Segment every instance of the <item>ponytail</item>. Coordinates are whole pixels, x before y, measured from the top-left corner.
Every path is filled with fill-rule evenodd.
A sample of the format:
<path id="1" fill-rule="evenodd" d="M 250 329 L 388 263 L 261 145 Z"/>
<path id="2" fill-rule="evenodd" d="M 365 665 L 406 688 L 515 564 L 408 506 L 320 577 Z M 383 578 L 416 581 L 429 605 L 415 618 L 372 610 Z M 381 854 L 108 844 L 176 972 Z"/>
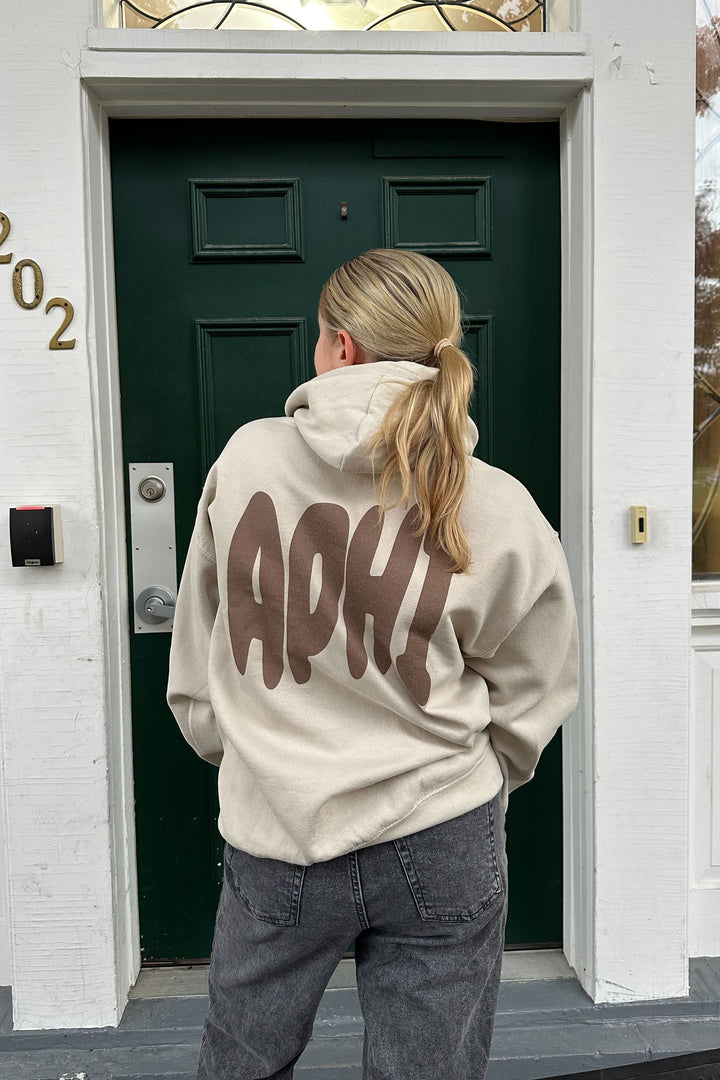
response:
<path id="1" fill-rule="evenodd" d="M 428 534 L 432 543 L 447 553 L 453 573 L 466 572 L 470 563 L 470 547 L 460 521 L 460 510 L 470 468 L 466 441 L 468 425 L 467 407 L 473 384 L 473 367 L 464 352 L 452 342 L 460 340 L 460 306 L 457 290 L 450 274 L 435 261 L 417 252 L 374 248 L 336 268 L 322 289 L 319 306 L 320 317 L 330 333 L 345 329 L 373 360 L 404 360 L 438 367 L 436 376 L 411 383 L 396 399 L 369 446 L 373 455 L 381 449 L 387 455 L 380 478 L 380 516 L 402 501 L 408 506 L 412 495 L 417 505 L 417 536 Z M 401 482 L 402 494 L 392 505 L 387 503 L 391 482 L 398 476 Z"/>
<path id="2" fill-rule="evenodd" d="M 456 346 L 446 343 L 440 351 L 438 372 L 435 378 L 418 380 L 398 396 L 388 411 L 381 427 L 371 443 L 371 451 L 385 450 L 387 457 L 380 479 L 380 508 L 382 513 L 401 502 L 409 504 L 412 484 L 417 510 L 417 535 L 429 534 L 431 542 L 446 552 L 450 559 L 452 572 L 466 572 L 470 563 L 470 547 L 460 520 L 460 510 L 469 472 L 468 448 L 466 444 L 468 403 L 473 383 L 473 369 L 466 355 Z M 402 495 L 392 504 L 387 503 L 389 486 L 396 475 L 402 484 Z"/>

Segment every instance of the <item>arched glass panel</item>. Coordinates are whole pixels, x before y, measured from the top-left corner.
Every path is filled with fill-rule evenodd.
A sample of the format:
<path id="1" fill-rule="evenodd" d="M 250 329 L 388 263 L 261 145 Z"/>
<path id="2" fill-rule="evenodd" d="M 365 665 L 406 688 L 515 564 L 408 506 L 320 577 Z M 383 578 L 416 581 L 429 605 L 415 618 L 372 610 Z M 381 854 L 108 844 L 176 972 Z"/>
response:
<path id="1" fill-rule="evenodd" d="M 105 2 L 105 25 L 130 28 L 186 29 L 307 30 L 420 30 L 445 31 L 541 32 L 566 28 L 568 0 L 557 0 L 555 13 L 548 12 L 548 0 L 232 0 L 113 0 Z"/>

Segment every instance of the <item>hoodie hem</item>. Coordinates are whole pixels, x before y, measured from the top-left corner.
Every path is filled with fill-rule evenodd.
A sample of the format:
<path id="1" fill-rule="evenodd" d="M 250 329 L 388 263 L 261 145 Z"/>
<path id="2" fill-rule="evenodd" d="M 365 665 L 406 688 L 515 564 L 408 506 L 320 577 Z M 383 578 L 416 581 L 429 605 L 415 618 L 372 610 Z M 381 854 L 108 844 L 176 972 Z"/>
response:
<path id="1" fill-rule="evenodd" d="M 410 812 L 383 829 L 371 839 L 348 850 L 353 851 L 406 836 L 462 815 L 491 800 L 504 784 L 504 777 L 495 753 L 490 748 L 481 760 L 468 772 L 459 778 L 428 794 Z"/>

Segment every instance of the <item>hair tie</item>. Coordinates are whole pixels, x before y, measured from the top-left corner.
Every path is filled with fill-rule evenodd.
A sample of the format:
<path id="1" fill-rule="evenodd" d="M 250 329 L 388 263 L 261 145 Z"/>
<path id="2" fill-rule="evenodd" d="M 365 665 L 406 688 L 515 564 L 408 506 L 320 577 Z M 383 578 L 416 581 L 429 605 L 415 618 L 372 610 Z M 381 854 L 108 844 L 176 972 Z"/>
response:
<path id="1" fill-rule="evenodd" d="M 434 347 L 433 352 L 435 357 L 439 359 L 440 352 L 444 347 L 449 346 L 453 346 L 453 342 L 446 338 L 442 338 Z"/>

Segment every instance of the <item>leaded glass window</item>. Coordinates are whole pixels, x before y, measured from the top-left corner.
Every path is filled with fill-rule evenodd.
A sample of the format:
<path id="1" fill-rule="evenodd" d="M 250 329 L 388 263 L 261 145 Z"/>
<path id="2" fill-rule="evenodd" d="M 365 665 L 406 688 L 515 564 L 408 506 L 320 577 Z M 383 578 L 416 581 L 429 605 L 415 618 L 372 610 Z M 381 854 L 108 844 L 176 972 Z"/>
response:
<path id="1" fill-rule="evenodd" d="M 129 28 L 278 30 L 387 30 L 541 32 L 567 28 L 568 0 L 540 0 L 235 0 L 231 2 L 224 0 L 105 0 L 105 25 Z"/>
<path id="2" fill-rule="evenodd" d="M 696 147 L 695 314 L 694 383 L 692 550 L 693 577 L 702 578 L 720 575 L 720 0 L 696 0 Z"/>

